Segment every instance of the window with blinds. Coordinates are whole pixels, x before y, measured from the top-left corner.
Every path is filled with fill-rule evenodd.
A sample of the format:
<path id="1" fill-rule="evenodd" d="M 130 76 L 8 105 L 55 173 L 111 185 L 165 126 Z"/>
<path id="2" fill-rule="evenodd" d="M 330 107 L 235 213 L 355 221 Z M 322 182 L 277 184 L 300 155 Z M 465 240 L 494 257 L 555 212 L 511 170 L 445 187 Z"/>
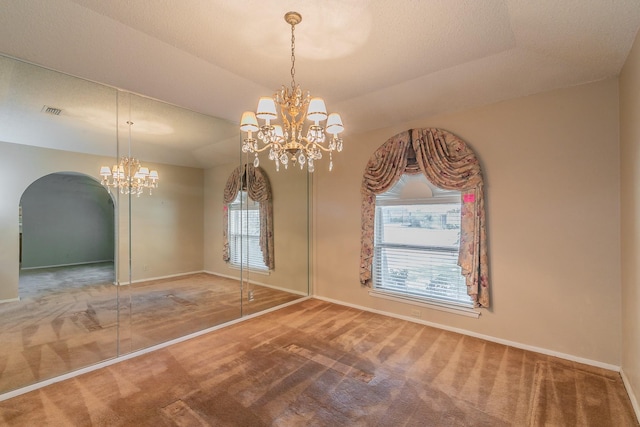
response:
<path id="1" fill-rule="evenodd" d="M 260 219 L 259 202 L 254 201 L 247 195 L 246 191 L 240 191 L 234 201 L 228 205 L 228 213 L 229 217 L 228 226 L 229 227 L 228 234 L 230 254 L 230 264 L 238 267 L 247 268 L 255 270 L 268 271 L 268 267 L 265 265 L 261 248 L 260 247 Z"/>
<path id="2" fill-rule="evenodd" d="M 472 300 L 467 294 L 466 284 L 460 268 L 457 264 L 460 234 L 460 215 L 461 209 L 460 192 L 439 189 L 428 182 L 424 176 L 420 175 L 404 175 L 394 187 L 376 198 L 373 277 L 374 289 L 424 301 L 431 301 L 473 307 Z"/>

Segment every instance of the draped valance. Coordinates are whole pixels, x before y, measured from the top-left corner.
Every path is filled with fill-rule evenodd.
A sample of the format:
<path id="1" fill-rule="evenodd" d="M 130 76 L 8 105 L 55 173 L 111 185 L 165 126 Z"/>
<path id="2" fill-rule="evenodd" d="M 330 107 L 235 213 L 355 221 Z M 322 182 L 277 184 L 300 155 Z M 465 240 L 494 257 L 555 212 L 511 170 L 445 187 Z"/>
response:
<path id="1" fill-rule="evenodd" d="M 230 252 L 228 236 L 229 207 L 228 205 L 234 201 L 241 190 L 246 191 L 249 197 L 254 201 L 259 202 L 260 224 L 260 237 L 259 242 L 263 257 L 264 263 L 271 271 L 274 267 L 273 211 L 271 187 L 268 178 L 263 169 L 259 167 L 255 167 L 251 164 L 246 164 L 238 167 L 232 172 L 228 179 L 224 189 L 223 198 L 224 205 L 223 224 L 223 261 L 230 261 Z"/>
<path id="2" fill-rule="evenodd" d="M 403 174 L 414 174 L 421 173 L 434 185 L 443 189 L 461 191 L 461 232 L 458 263 L 466 280 L 467 290 L 477 307 L 489 307 L 489 290 L 483 179 L 478 159 L 464 141 L 447 131 L 435 128 L 412 129 L 398 134 L 389 139 L 373 153 L 366 166 L 361 187 L 362 205 L 360 275 L 360 280 L 363 285 L 371 287 L 374 238 L 374 225 L 376 196 L 390 189 Z"/>

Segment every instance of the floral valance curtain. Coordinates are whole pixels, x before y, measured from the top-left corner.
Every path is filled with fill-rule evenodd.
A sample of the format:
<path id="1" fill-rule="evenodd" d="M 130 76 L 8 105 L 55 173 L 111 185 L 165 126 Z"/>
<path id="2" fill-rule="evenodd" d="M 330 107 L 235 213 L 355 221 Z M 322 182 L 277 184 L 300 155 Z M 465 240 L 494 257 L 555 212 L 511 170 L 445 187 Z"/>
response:
<path id="1" fill-rule="evenodd" d="M 489 307 L 488 269 L 483 183 L 479 161 L 465 142 L 449 132 L 435 128 L 425 128 L 406 131 L 396 135 L 385 142 L 370 158 L 365 169 L 361 188 L 362 204 L 360 280 L 363 285 L 371 287 L 374 238 L 374 226 L 376 195 L 389 190 L 403 174 L 413 174 L 422 173 L 435 186 L 449 190 L 461 191 L 461 233 L 458 263 L 466 280 L 467 290 L 477 307 Z"/>
<path id="2" fill-rule="evenodd" d="M 249 197 L 255 201 L 259 202 L 260 218 L 260 237 L 259 242 L 265 264 L 271 271 L 274 267 L 273 211 L 271 187 L 268 179 L 262 168 L 254 166 L 250 164 L 246 164 L 236 168 L 229 177 L 224 190 L 223 199 L 224 204 L 223 223 L 223 261 L 230 261 L 230 254 L 228 234 L 229 209 L 228 205 L 234 201 L 241 190 L 247 191 Z"/>

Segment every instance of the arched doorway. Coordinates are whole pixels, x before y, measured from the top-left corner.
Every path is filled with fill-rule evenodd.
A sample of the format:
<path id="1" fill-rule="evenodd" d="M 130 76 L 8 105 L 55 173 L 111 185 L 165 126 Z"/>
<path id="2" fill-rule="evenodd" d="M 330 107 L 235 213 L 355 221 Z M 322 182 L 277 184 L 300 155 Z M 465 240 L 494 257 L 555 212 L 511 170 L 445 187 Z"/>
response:
<path id="1" fill-rule="evenodd" d="M 93 177 L 75 172 L 60 172 L 47 175 L 33 182 L 23 193 L 20 200 L 20 271 L 19 292 L 21 298 L 34 296 L 48 292 L 58 291 L 62 288 L 77 288 L 97 284 L 113 283 L 114 279 L 115 213 L 113 200 L 109 192 Z"/>

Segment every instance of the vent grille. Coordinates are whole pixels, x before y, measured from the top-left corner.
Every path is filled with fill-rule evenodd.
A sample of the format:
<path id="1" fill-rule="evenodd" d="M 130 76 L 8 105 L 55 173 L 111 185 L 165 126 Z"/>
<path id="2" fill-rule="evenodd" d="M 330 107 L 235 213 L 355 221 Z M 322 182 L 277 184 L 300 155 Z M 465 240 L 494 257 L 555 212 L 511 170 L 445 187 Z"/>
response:
<path id="1" fill-rule="evenodd" d="M 44 105 L 42 109 L 42 113 L 43 112 L 46 114 L 56 115 L 57 116 L 61 114 L 62 113 L 62 109 L 45 105 Z"/>

